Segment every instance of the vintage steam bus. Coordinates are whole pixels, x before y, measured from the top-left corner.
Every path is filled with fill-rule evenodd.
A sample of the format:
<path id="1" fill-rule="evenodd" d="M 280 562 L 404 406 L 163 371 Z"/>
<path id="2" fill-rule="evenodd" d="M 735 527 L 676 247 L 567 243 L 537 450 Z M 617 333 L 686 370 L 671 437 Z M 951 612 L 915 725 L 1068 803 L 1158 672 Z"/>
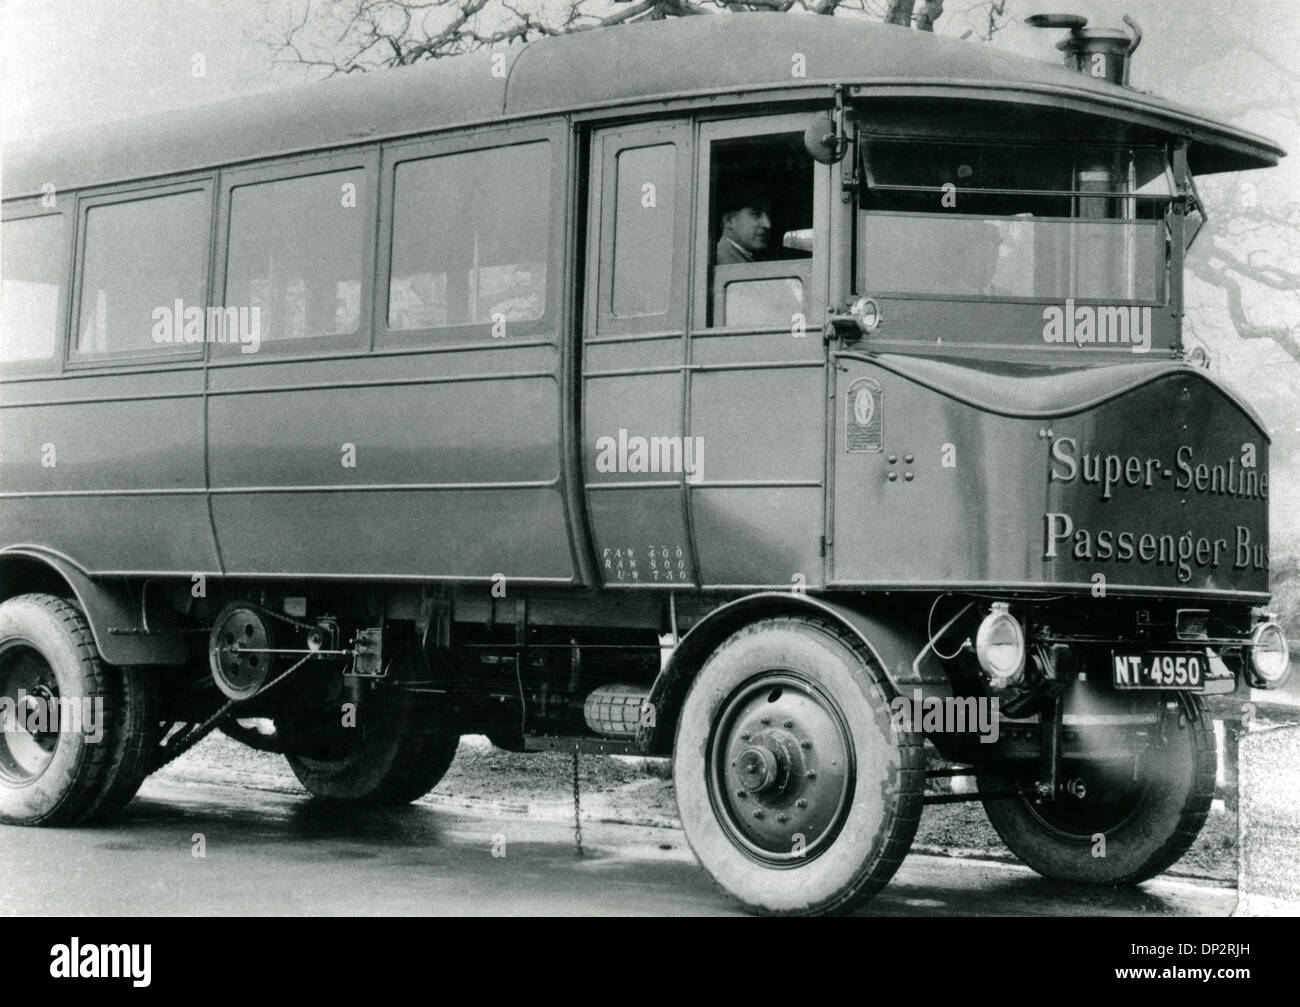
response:
<path id="1" fill-rule="evenodd" d="M 213 730 L 285 755 L 308 792 L 336 802 L 410 802 L 437 784 L 466 732 L 513 750 L 671 755 L 682 826 L 701 864 L 738 901 L 760 913 L 822 913 L 855 907 L 885 885 L 906 853 L 927 800 L 979 799 L 1008 847 L 1042 875 L 1090 884 L 1140 883 L 1178 860 L 1199 831 L 1212 801 L 1216 756 L 1201 697 L 1281 683 L 1288 650 L 1268 604 L 1268 437 L 1253 410 L 1187 357 L 1181 338 L 1183 255 L 1203 217 L 1194 177 L 1273 165 L 1282 153 L 1273 143 L 1126 86 L 1130 37 L 1057 15 L 1067 67 L 893 27 L 821 17 L 694 17 L 576 35 L 118 125 L 5 153 L 0 362 L 0 818 L 14 824 L 67 826 L 121 810 L 148 774 Z M 974 785 L 931 796 L 925 780 L 964 773 Z"/>

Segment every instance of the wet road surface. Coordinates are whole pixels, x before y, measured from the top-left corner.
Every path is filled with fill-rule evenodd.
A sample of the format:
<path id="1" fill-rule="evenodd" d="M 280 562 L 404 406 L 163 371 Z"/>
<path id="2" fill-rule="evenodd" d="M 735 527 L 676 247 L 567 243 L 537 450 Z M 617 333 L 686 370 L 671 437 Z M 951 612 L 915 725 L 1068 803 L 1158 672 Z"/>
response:
<path id="1" fill-rule="evenodd" d="M 644 826 L 584 822 L 585 856 L 576 857 L 571 824 L 425 805 L 341 813 L 295 795 L 213 784 L 182 784 L 154 778 L 112 826 L 59 830 L 0 827 L 0 915 L 726 915 L 741 912 L 697 865 L 680 831 Z M 1046 881 L 1017 865 L 914 854 L 862 915 L 909 916 L 1033 915 L 1228 916 L 1237 901 L 1235 889 L 1179 879 L 1155 880 L 1136 890 L 1098 891 Z"/>

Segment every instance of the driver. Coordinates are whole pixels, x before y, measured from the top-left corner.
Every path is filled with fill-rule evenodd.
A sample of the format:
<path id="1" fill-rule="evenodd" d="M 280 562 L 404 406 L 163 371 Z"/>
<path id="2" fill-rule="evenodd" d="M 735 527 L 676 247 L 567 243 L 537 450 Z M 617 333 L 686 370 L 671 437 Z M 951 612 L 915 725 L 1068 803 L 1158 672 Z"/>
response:
<path id="1" fill-rule="evenodd" d="M 750 262 L 762 258 L 769 246 L 772 226 L 770 217 L 771 199 L 766 193 L 756 188 L 738 189 L 720 195 L 722 232 L 716 247 L 716 264 L 720 265 Z"/>

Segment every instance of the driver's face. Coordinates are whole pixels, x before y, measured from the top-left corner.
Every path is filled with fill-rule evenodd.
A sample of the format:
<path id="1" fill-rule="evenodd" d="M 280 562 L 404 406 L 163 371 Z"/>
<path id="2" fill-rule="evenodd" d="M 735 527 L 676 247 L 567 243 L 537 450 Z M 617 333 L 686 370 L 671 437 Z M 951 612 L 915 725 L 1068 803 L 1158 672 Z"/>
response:
<path id="1" fill-rule="evenodd" d="M 770 239 L 771 223 L 766 205 L 746 206 L 724 218 L 724 235 L 752 254 L 766 250 Z"/>

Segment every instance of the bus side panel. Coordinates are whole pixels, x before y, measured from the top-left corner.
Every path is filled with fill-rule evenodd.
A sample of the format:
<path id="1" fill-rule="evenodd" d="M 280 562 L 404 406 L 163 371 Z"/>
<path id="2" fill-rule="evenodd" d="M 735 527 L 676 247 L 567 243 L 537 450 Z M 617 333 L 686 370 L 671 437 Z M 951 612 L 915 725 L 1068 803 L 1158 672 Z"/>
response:
<path id="1" fill-rule="evenodd" d="M 560 419 L 558 355 L 551 345 L 461 352 L 401 354 L 213 368 L 211 380 L 210 451 L 214 517 L 227 573 L 487 579 L 499 573 L 511 579 L 568 582 L 574 577 L 560 481 Z"/>
<path id="2" fill-rule="evenodd" d="M 7 382 L 0 389 L 0 545 L 33 544 L 62 554 L 89 573 L 210 572 L 218 568 L 204 492 L 202 369 L 197 367 L 105 375 L 69 375 L 58 381 Z"/>

